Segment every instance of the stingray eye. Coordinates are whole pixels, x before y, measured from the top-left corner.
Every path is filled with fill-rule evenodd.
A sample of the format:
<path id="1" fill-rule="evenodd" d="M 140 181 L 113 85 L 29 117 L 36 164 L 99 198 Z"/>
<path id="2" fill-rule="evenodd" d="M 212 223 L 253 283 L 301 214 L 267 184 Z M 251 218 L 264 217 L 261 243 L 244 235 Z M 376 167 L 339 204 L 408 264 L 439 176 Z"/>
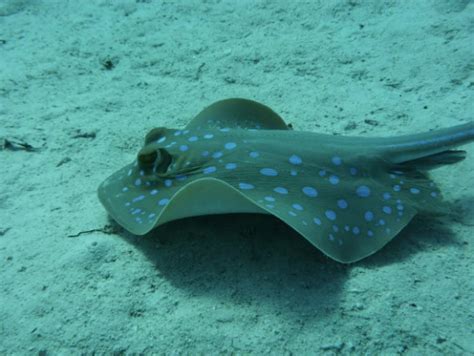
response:
<path id="1" fill-rule="evenodd" d="M 162 173 L 166 173 L 169 166 L 171 164 L 172 158 L 168 151 L 162 148 L 156 149 L 148 146 L 141 149 L 137 157 L 138 163 L 140 168 L 147 172 L 151 172 L 159 174 Z"/>
<path id="2" fill-rule="evenodd" d="M 166 173 L 167 170 L 171 163 L 172 159 L 172 157 L 167 150 L 161 148 L 157 150 L 157 158 L 155 168 L 155 172 L 158 173 Z"/>
<path id="3" fill-rule="evenodd" d="M 149 168 L 153 168 L 153 167 L 158 156 L 158 154 L 156 150 L 150 147 L 145 147 L 139 151 L 138 156 L 139 157 L 137 157 L 140 168 L 144 169 Z"/>

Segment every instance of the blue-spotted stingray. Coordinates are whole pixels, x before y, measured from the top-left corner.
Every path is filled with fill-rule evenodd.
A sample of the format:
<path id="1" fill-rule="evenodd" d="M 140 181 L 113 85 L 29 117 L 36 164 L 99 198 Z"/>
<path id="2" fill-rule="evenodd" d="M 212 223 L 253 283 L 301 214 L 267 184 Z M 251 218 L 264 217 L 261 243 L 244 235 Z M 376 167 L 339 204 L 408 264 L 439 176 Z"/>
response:
<path id="1" fill-rule="evenodd" d="M 474 122 L 430 132 L 404 136 L 371 138 L 336 136 L 291 130 L 281 117 L 265 105 L 247 99 L 227 99 L 213 104 L 202 111 L 183 129 L 155 128 L 148 133 L 135 161 L 116 172 L 104 181 L 98 189 L 99 198 L 113 219 L 133 234 L 142 235 L 167 222 L 187 217 L 229 213 L 260 213 L 273 215 L 295 230 L 330 258 L 343 263 L 355 262 L 378 251 L 403 229 L 417 213 L 442 214 L 445 210 L 440 191 L 427 174 L 430 169 L 464 160 L 466 152 L 453 149 L 474 140 Z"/>

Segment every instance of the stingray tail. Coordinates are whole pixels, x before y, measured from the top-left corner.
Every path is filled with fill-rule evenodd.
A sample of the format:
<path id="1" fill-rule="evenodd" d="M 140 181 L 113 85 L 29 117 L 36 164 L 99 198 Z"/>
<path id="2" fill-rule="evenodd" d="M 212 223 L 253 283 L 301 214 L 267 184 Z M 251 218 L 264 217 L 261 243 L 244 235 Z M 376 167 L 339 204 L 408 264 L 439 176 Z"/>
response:
<path id="1" fill-rule="evenodd" d="M 409 135 L 386 139 L 379 147 L 382 151 L 387 160 L 394 164 L 420 170 L 428 170 L 436 168 L 443 165 L 453 164 L 463 160 L 466 156 L 466 152 L 461 150 L 454 150 L 454 148 L 468 143 L 474 141 L 474 121 L 466 124 L 460 125 L 445 129 L 413 135 Z"/>
<path id="2" fill-rule="evenodd" d="M 474 121 L 466 124 L 444 129 L 413 135 L 402 136 L 386 139 L 378 145 L 385 159 L 389 164 L 389 172 L 396 181 L 399 177 L 399 187 L 403 191 L 402 182 L 408 187 L 410 203 L 418 212 L 433 214 L 445 214 L 450 211 L 447 204 L 443 201 L 441 192 L 435 183 L 430 179 L 427 171 L 445 165 L 455 164 L 466 158 L 466 152 L 454 148 L 474 141 Z"/>

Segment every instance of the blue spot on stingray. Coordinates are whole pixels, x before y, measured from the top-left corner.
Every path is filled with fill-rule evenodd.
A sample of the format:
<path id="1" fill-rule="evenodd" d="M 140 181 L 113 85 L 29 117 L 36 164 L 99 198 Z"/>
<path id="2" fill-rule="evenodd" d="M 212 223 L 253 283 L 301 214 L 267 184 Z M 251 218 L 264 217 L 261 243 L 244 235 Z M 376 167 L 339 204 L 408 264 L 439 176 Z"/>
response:
<path id="1" fill-rule="evenodd" d="M 188 141 L 193 142 L 197 141 L 198 139 L 198 137 L 196 136 L 193 136 L 189 137 Z"/>
<path id="2" fill-rule="evenodd" d="M 200 154 L 204 157 L 207 157 L 209 155 L 209 151 L 205 150 L 207 151 L 204 151 Z"/>
<path id="3" fill-rule="evenodd" d="M 420 192 L 421 191 L 417 188 L 410 188 L 410 192 L 413 194 L 419 194 Z"/>
<path id="4" fill-rule="evenodd" d="M 253 151 L 249 153 L 249 155 L 251 158 L 255 158 L 259 157 L 259 153 L 255 151 Z"/>
<path id="5" fill-rule="evenodd" d="M 243 190 L 249 190 L 254 189 L 254 185 L 247 183 L 239 183 L 239 188 Z"/>
<path id="6" fill-rule="evenodd" d="M 368 229 L 367 235 L 371 237 L 374 235 L 373 231 L 369 230 Z"/>
<path id="7" fill-rule="evenodd" d="M 234 149 L 237 146 L 236 143 L 232 142 L 229 142 L 225 144 L 224 147 L 228 150 Z"/>
<path id="8" fill-rule="evenodd" d="M 430 195 L 434 198 L 438 196 L 437 192 L 431 192 Z"/>
<path id="9" fill-rule="evenodd" d="M 207 167 L 203 169 L 203 173 L 206 174 L 208 174 L 216 172 L 216 170 L 217 170 L 215 166 L 209 166 L 211 167 Z"/>
<path id="10" fill-rule="evenodd" d="M 169 200 L 168 198 L 165 198 L 161 199 L 158 203 L 158 205 L 163 206 L 167 204 L 168 204 Z"/>
<path id="11" fill-rule="evenodd" d="M 387 206 L 383 206 L 383 209 L 382 207 L 383 212 L 387 214 L 391 214 L 392 211 L 391 207 Z"/>
<path id="12" fill-rule="evenodd" d="M 365 220 L 368 222 L 372 221 L 374 219 L 374 215 L 373 212 L 369 211 L 366 211 L 364 215 Z"/>
<path id="13" fill-rule="evenodd" d="M 177 130 L 174 134 L 174 136 L 178 136 L 182 134 L 182 131 L 181 130 Z"/>
<path id="14" fill-rule="evenodd" d="M 134 203 L 142 200 L 145 198 L 145 194 L 144 196 L 143 194 L 138 196 L 134 198 L 133 198 L 132 202 Z"/>
<path id="15" fill-rule="evenodd" d="M 122 190 L 122 192 L 126 192 L 130 189 L 127 187 L 123 187 Z"/>
<path id="16" fill-rule="evenodd" d="M 383 193 L 383 198 L 384 200 L 388 200 L 391 199 L 391 194 L 387 192 Z"/>
<path id="17" fill-rule="evenodd" d="M 236 169 L 237 165 L 234 163 L 227 163 L 225 166 L 226 169 L 231 170 Z"/>
<path id="18" fill-rule="evenodd" d="M 275 169 L 269 168 L 262 168 L 260 171 L 261 174 L 267 176 L 277 176 L 278 174 L 278 173 Z"/>
<path id="19" fill-rule="evenodd" d="M 297 210 L 302 211 L 303 209 L 303 208 L 300 204 L 294 203 L 296 204 L 292 204 L 292 207 Z"/>
<path id="20" fill-rule="evenodd" d="M 138 214 L 142 212 L 142 210 L 138 208 L 134 209 L 131 213 L 133 215 L 134 215 Z"/>
<path id="21" fill-rule="evenodd" d="M 348 204 L 346 200 L 342 199 L 338 200 L 337 203 L 338 207 L 342 209 L 346 209 L 348 206 Z"/>
<path id="22" fill-rule="evenodd" d="M 385 225 L 385 220 L 381 219 L 380 219 L 378 223 L 380 224 L 378 225 L 383 225 L 381 226 Z"/>
<path id="23" fill-rule="evenodd" d="M 342 164 L 342 159 L 338 156 L 333 156 L 331 160 L 334 165 L 338 166 Z"/>
<path id="24" fill-rule="evenodd" d="M 206 139 L 210 139 L 214 137 L 214 135 L 212 134 L 205 134 L 203 137 Z"/>
<path id="25" fill-rule="evenodd" d="M 336 213 L 332 210 L 326 210 L 325 214 L 328 219 L 332 221 L 334 221 L 336 218 Z"/>
<path id="26" fill-rule="evenodd" d="M 396 207 L 398 208 L 396 209 L 401 211 L 405 209 L 404 208 L 403 204 L 399 203 L 398 203 Z"/>
<path id="27" fill-rule="evenodd" d="M 367 197 L 370 195 L 370 188 L 364 185 L 360 185 L 356 190 L 357 195 L 360 197 L 366 198 Z"/>
<path id="28" fill-rule="evenodd" d="M 302 159 L 298 156 L 293 154 L 294 155 L 290 156 L 289 161 L 291 164 L 297 165 L 300 165 L 302 163 Z"/>
<path id="29" fill-rule="evenodd" d="M 222 128 L 218 131 L 224 132 L 228 132 L 231 130 L 228 128 Z"/>
<path id="30" fill-rule="evenodd" d="M 275 198 L 271 196 L 267 196 L 263 198 L 266 199 L 264 200 L 271 202 L 275 202 Z"/>
<path id="31" fill-rule="evenodd" d="M 296 217 L 297 215 L 295 212 L 291 211 L 287 212 L 289 213 L 289 215 Z"/>
<path id="32" fill-rule="evenodd" d="M 276 192 L 280 194 L 288 194 L 288 190 L 286 188 L 282 187 L 277 187 L 273 190 Z"/>
<path id="33" fill-rule="evenodd" d="M 162 137 L 156 141 L 158 144 L 163 143 L 166 139 L 166 137 Z"/>
<path id="34" fill-rule="evenodd" d="M 137 178 L 134 183 L 136 187 L 137 186 L 139 186 L 143 183 L 142 182 L 140 178 Z"/>
<path id="35" fill-rule="evenodd" d="M 179 150 L 183 152 L 187 151 L 189 148 L 187 145 L 180 145 Z"/>
<path id="36" fill-rule="evenodd" d="M 350 174 L 354 176 L 357 174 L 357 169 L 353 167 L 352 166 L 349 170 Z"/>
<path id="37" fill-rule="evenodd" d="M 400 185 L 394 185 L 393 188 L 394 191 L 399 192 L 401 189 Z"/>
<path id="38" fill-rule="evenodd" d="M 319 172 L 319 176 L 324 177 L 326 175 L 326 171 L 324 170 L 320 170 Z"/>
<path id="39" fill-rule="evenodd" d="M 313 221 L 315 224 L 320 226 L 322 223 L 320 219 L 315 217 L 314 219 L 313 217 Z"/>
<path id="40" fill-rule="evenodd" d="M 170 179 L 166 179 L 164 182 L 165 186 L 167 187 L 171 187 L 172 185 L 172 180 Z"/>
<path id="41" fill-rule="evenodd" d="M 316 189 L 312 187 L 307 186 L 302 188 L 303 193 L 309 197 L 317 197 L 318 193 Z"/>
<path id="42" fill-rule="evenodd" d="M 334 185 L 338 184 L 339 182 L 339 177 L 335 175 L 331 175 L 329 178 L 330 183 Z"/>
<path id="43" fill-rule="evenodd" d="M 159 191 L 156 189 L 154 189 L 150 191 L 150 195 L 152 195 L 152 196 L 157 194 Z"/>
<path id="44" fill-rule="evenodd" d="M 352 229 L 352 231 L 354 235 L 358 235 L 360 232 L 360 228 L 356 226 L 355 225 Z"/>
<path id="45" fill-rule="evenodd" d="M 295 169 L 291 169 L 290 171 L 290 175 L 295 176 L 297 175 L 297 171 Z"/>
<path id="46" fill-rule="evenodd" d="M 223 155 L 223 153 L 219 151 L 214 153 L 213 152 L 212 157 L 218 159 L 216 158 L 221 158 Z"/>
<path id="47" fill-rule="evenodd" d="M 151 213 L 148 215 L 148 219 L 150 219 L 150 220 L 154 218 L 156 215 L 155 213 Z"/>

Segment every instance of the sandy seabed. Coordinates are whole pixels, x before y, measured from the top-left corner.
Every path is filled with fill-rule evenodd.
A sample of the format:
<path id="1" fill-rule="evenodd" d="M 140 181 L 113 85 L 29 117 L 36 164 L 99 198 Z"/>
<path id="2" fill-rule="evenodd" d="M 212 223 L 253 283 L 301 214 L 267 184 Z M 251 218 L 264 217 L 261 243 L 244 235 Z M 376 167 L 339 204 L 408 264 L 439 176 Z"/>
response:
<path id="1" fill-rule="evenodd" d="M 97 199 L 96 188 L 105 177 L 133 160 L 147 131 L 156 126 L 183 127 L 197 112 L 214 101 L 229 97 L 245 97 L 264 102 L 282 115 L 295 129 L 334 134 L 375 136 L 413 133 L 467 122 L 474 117 L 474 2 L 470 1 L 187 1 L 123 0 L 119 1 L 1 0 L 0 9 L 0 137 L 8 143 L 0 153 L 0 354 L 42 354 L 271 354 L 474 355 L 473 312 L 474 145 L 465 146 L 469 158 L 454 166 L 441 168 L 433 173 L 452 209 L 448 217 L 416 218 L 399 236 L 373 256 L 351 266 L 334 263 L 277 219 L 256 215 L 214 216 L 182 220 L 161 227 L 144 237 L 136 237 L 114 226 Z M 38 150 L 24 150 L 26 143 Z"/>

